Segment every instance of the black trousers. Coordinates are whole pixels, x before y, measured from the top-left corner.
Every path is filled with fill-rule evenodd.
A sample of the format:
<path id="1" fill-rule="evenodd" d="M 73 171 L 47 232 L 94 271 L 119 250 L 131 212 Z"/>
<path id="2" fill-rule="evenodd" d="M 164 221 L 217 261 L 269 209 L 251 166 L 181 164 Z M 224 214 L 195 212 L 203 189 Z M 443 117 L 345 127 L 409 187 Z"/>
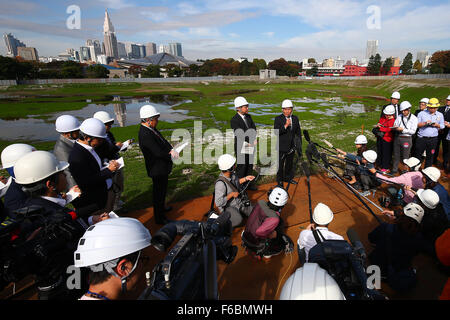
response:
<path id="1" fill-rule="evenodd" d="M 387 142 L 383 139 L 379 139 L 380 141 L 380 152 L 377 156 L 377 160 L 380 159 L 380 165 L 382 169 L 390 169 L 391 159 L 392 161 L 393 142 Z"/>
<path id="2" fill-rule="evenodd" d="M 284 182 L 288 182 L 292 180 L 294 176 L 294 173 L 292 169 L 293 167 L 293 162 L 295 154 L 295 152 L 291 152 L 289 155 L 287 152 L 281 152 L 280 150 L 279 155 L 279 165 L 277 173 L 277 182 L 279 183 Z"/>
<path id="3" fill-rule="evenodd" d="M 247 176 L 252 174 L 253 170 L 253 163 L 254 155 L 244 154 L 239 154 L 237 158 L 236 171 L 235 169 L 236 175 L 239 179 L 240 179 Z"/>
<path id="4" fill-rule="evenodd" d="M 165 198 L 167 193 L 168 181 L 168 175 L 163 175 L 157 176 L 152 177 L 153 185 L 153 203 L 155 220 L 159 221 L 165 217 L 164 212 L 165 202 Z"/>
<path id="5" fill-rule="evenodd" d="M 448 144 L 446 139 L 448 132 L 449 131 L 445 130 L 443 131 L 445 132 L 438 135 L 438 140 L 437 145 L 435 149 L 435 152 L 433 160 L 433 164 L 437 164 L 437 160 L 439 155 L 441 142 L 442 143 L 443 165 L 444 168 L 446 168 L 448 164 L 447 158 L 446 155 L 448 152 Z"/>
<path id="6" fill-rule="evenodd" d="M 437 136 L 435 137 L 417 137 L 416 144 L 415 153 L 414 157 L 418 158 L 416 159 L 421 159 L 422 157 L 423 152 L 426 150 L 425 168 L 433 165 L 433 162 L 435 150 L 438 142 L 438 138 Z"/>

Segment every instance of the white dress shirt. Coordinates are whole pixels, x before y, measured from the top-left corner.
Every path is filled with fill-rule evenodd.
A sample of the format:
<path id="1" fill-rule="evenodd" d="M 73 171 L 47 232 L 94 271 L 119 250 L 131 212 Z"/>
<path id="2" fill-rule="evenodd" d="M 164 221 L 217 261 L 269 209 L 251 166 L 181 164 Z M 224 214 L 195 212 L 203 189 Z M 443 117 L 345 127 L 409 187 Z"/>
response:
<path id="1" fill-rule="evenodd" d="M 308 261 L 308 258 L 309 250 L 314 247 L 317 243 L 311 230 L 303 230 L 300 234 L 297 243 L 299 247 L 299 249 L 305 249 L 306 257 L 306 261 Z M 320 230 L 320 232 L 326 240 L 344 240 L 344 238 L 343 237 L 328 230 L 328 228 L 324 227 L 316 227 L 316 230 Z"/>
<path id="2" fill-rule="evenodd" d="M 404 130 L 400 132 L 399 130 L 399 134 L 401 136 L 411 136 L 415 134 L 417 130 L 418 123 L 418 119 L 415 115 L 410 113 L 411 114 L 407 116 L 409 117 L 404 117 L 401 113 L 396 119 L 394 123 L 394 127 L 397 127 L 405 129 Z"/>

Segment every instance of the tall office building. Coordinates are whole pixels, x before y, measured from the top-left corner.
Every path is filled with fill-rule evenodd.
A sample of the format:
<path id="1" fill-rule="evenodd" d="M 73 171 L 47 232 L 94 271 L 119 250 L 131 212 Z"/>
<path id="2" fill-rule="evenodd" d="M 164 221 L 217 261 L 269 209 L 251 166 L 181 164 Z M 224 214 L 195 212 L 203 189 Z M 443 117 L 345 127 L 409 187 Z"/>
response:
<path id="1" fill-rule="evenodd" d="M 110 20 L 107 10 L 105 10 L 104 31 L 104 43 L 103 41 L 105 55 L 108 57 L 112 57 L 118 60 L 119 56 L 118 51 L 117 40 L 115 35 L 114 28 Z"/>
<path id="2" fill-rule="evenodd" d="M 150 42 L 146 44 L 146 56 L 150 56 L 156 54 L 157 54 L 156 44 L 151 42 Z"/>
<path id="3" fill-rule="evenodd" d="M 99 40 L 94 40 L 88 39 L 86 42 L 86 46 L 88 47 L 93 46 L 95 52 L 95 56 L 99 55 L 104 54 L 103 50 L 102 49 L 102 45 Z"/>
<path id="4" fill-rule="evenodd" d="M 145 58 L 146 56 L 146 46 L 144 45 L 139 44 L 137 45 L 139 49 L 139 58 Z"/>
<path id="5" fill-rule="evenodd" d="M 128 58 L 133 59 L 139 59 L 141 54 L 141 51 L 139 45 L 132 43 L 126 43 L 126 45 L 125 46 Z"/>
<path id="6" fill-rule="evenodd" d="M 378 40 L 369 40 L 367 41 L 366 54 L 366 59 L 370 59 L 371 56 L 375 56 L 378 52 L 378 44 L 379 44 Z"/>
<path id="7" fill-rule="evenodd" d="M 169 52 L 173 55 L 182 57 L 182 47 L 181 43 L 169 43 Z"/>
<path id="8" fill-rule="evenodd" d="M 423 66 L 425 63 L 426 58 L 428 55 L 428 51 L 418 51 L 417 54 L 416 60 L 419 60 Z"/>
<path id="9" fill-rule="evenodd" d="M 36 48 L 32 47 L 18 47 L 17 50 L 17 55 L 22 57 L 24 60 L 39 61 L 39 57 Z"/>
<path id="10" fill-rule="evenodd" d="M 171 48 L 167 45 L 160 44 L 158 48 L 158 53 L 171 53 L 170 49 Z"/>
<path id="11" fill-rule="evenodd" d="M 119 58 L 127 58 L 127 53 L 125 44 L 121 42 L 119 42 L 117 43 L 118 47 L 118 52 Z"/>
<path id="12" fill-rule="evenodd" d="M 83 61 L 87 61 L 91 60 L 90 49 L 90 48 L 86 46 L 82 46 L 81 48 L 80 46 L 80 60 Z"/>
<path id="13" fill-rule="evenodd" d="M 7 56 L 10 57 L 14 57 L 18 55 L 18 48 L 21 47 L 26 47 L 26 45 L 17 39 L 10 33 L 6 34 L 6 32 L 3 36 L 4 38 L 7 50 Z"/>

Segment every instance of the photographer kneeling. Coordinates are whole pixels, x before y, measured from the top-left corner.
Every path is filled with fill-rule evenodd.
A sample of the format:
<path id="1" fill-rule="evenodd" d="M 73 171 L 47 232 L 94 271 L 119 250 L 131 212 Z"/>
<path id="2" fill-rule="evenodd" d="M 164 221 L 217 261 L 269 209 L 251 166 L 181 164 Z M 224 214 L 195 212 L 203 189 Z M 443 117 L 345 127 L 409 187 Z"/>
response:
<path id="1" fill-rule="evenodd" d="M 284 250 L 286 252 L 292 252 L 293 248 L 293 244 L 291 239 L 287 235 L 283 233 L 283 222 L 280 216 L 282 209 L 288 201 L 289 196 L 286 190 L 280 187 L 276 187 L 269 193 L 269 201 L 259 200 L 247 221 L 245 229 L 242 234 L 243 245 L 258 256 L 263 256 L 269 258 L 280 253 Z"/>
<path id="2" fill-rule="evenodd" d="M 214 192 L 215 203 L 218 208 L 220 213 L 226 211 L 230 212 L 231 218 L 230 218 L 233 228 L 242 224 L 243 220 L 243 216 L 248 217 L 252 211 L 253 207 L 246 193 L 242 191 L 242 184 L 248 181 L 252 181 L 256 178 L 253 176 L 248 176 L 238 179 L 235 173 L 236 162 L 236 158 L 228 154 L 226 154 L 219 157 L 218 162 L 219 169 L 222 171 L 217 180 L 216 180 Z"/>
<path id="3" fill-rule="evenodd" d="M 90 227 L 79 241 L 78 248 L 74 255 L 75 267 L 87 267 L 90 269 L 89 276 L 89 289 L 79 300 L 113 300 L 123 298 L 124 294 L 133 290 L 144 273 L 143 264 L 138 262 L 143 258 L 142 254 L 142 250 L 150 245 L 151 237 L 150 233 L 139 220 L 131 218 L 113 218 L 99 223 L 94 226 Z"/>

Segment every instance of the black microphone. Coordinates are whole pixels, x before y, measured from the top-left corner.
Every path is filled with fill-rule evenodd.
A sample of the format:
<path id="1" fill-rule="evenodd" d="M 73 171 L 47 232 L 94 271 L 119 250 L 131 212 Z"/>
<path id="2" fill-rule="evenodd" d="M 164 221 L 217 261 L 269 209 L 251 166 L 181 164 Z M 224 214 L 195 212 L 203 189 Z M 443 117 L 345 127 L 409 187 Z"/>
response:
<path id="1" fill-rule="evenodd" d="M 303 169 L 304 173 L 307 177 L 310 177 L 311 174 L 310 169 L 307 163 L 308 162 L 302 162 L 301 165 Z"/>
<path id="2" fill-rule="evenodd" d="M 349 228 L 347 232 L 347 235 L 351 243 L 355 249 L 360 255 L 362 259 L 366 259 L 367 256 L 366 255 L 365 249 L 361 241 L 360 240 L 358 235 L 354 229 L 350 228 Z"/>
<path id="3" fill-rule="evenodd" d="M 327 155 L 325 153 L 321 153 L 320 156 L 320 157 L 324 163 L 325 167 L 328 168 L 330 166 L 327 159 Z"/>
<path id="4" fill-rule="evenodd" d="M 310 142 L 309 143 L 311 142 L 310 138 L 309 133 L 307 130 L 303 130 L 303 133 L 305 137 L 306 141 Z"/>
<path id="5" fill-rule="evenodd" d="M 313 146 L 312 144 L 308 144 L 307 148 L 306 149 L 306 154 L 307 158 L 310 163 L 312 162 L 312 153 L 313 153 L 311 149 L 311 146 Z"/>

